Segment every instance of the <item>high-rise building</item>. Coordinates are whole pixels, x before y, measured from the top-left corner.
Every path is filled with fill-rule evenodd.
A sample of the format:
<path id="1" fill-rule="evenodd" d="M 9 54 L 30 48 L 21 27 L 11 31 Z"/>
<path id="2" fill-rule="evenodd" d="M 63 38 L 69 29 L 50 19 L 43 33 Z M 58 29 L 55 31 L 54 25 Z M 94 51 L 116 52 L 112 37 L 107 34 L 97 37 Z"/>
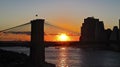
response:
<path id="1" fill-rule="evenodd" d="M 119 20 L 119 31 L 120 29 L 120 18 Z"/>
<path id="2" fill-rule="evenodd" d="M 85 19 L 84 18 L 84 23 L 82 25 L 81 30 L 81 34 L 80 41 L 105 41 L 107 39 L 106 36 L 104 28 L 104 25 L 102 21 L 99 21 L 99 19 L 95 19 L 94 17 L 89 17 Z"/>
<path id="3" fill-rule="evenodd" d="M 110 40 L 113 41 L 118 41 L 119 39 L 119 31 L 118 26 L 114 26 L 113 29 L 112 34 L 111 32 Z"/>
<path id="4" fill-rule="evenodd" d="M 119 20 L 119 42 L 120 40 L 120 18 Z"/>

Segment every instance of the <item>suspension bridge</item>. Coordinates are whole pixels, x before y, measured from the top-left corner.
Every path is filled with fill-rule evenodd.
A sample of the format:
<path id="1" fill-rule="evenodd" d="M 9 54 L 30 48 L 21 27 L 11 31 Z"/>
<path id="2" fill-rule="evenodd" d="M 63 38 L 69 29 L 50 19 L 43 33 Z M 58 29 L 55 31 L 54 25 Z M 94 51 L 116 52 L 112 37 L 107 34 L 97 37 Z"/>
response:
<path id="1" fill-rule="evenodd" d="M 14 47 L 15 45 L 22 46 L 22 45 L 25 46 L 25 45 L 29 45 L 30 46 L 30 63 L 29 64 L 33 64 L 34 65 L 34 67 L 41 67 L 42 66 L 42 67 L 55 67 L 55 65 L 52 64 L 49 64 L 45 62 L 45 44 L 49 44 L 49 45 L 56 44 L 56 42 L 53 43 L 53 42 L 52 42 L 52 44 L 51 44 L 51 41 L 57 41 L 56 38 L 54 38 L 55 37 L 58 36 L 61 33 L 67 34 L 67 36 L 79 36 L 79 33 L 77 33 L 70 30 L 69 30 L 44 22 L 44 19 L 36 19 L 36 20 L 32 20 L 31 22 L 20 25 L 14 27 L 16 27 L 8 28 L 8 29 L 2 30 L 0 31 L 0 47 L 3 44 L 3 46 L 5 46 L 5 44 L 7 44 L 6 46 L 8 46 L 8 43 L 10 46 L 13 45 Z M 63 43 L 65 44 L 69 42 L 62 42 L 62 45 Z M 55 40 L 52 39 L 53 37 Z M 52 39 L 51 41 L 49 39 Z M 49 38 L 49 39 L 46 38 Z M 26 42 L 26 41 L 28 41 Z M 49 36 L 49 37 L 48 36 Z M 47 42 L 48 41 L 48 42 Z M 18 42 L 19 42 L 19 43 Z M 59 42 L 60 43 L 60 42 Z M 19 44 L 19 45 L 18 44 Z"/>
<path id="2" fill-rule="evenodd" d="M 64 42 L 64 44 L 68 43 L 69 40 L 69 43 L 74 44 L 78 44 L 78 42 L 77 42 L 79 39 L 80 33 L 78 32 L 73 31 L 65 28 L 61 27 L 51 24 L 50 23 L 49 21 L 45 21 L 44 24 L 44 40 L 46 45 L 48 46 L 52 46 L 52 45 L 54 46 L 60 44 Z M 23 24 L 15 26 L 15 27 L 8 28 L 0 31 L 0 45 L 2 46 L 6 46 L 4 45 L 9 46 L 16 46 L 14 45 L 19 46 L 28 46 L 30 42 L 31 38 L 31 22 L 30 22 Z M 61 34 L 64 33 L 68 36 L 69 36 L 70 39 L 66 41 L 62 41 L 58 40 L 58 36 Z M 38 30 L 40 30 L 39 28 Z"/>
<path id="3" fill-rule="evenodd" d="M 79 37 L 80 33 L 69 30 L 58 26 L 53 25 L 47 22 L 43 22 L 45 21 L 42 19 L 35 19 L 37 20 L 33 20 L 28 23 L 27 23 L 20 25 L 10 28 L 3 30 L 0 31 L 0 46 L 29 46 L 30 48 L 30 63 L 28 64 L 33 64 L 34 66 L 32 67 L 41 67 L 39 66 L 46 67 L 55 67 L 55 65 L 49 64 L 45 62 L 45 46 L 54 46 L 58 45 L 67 46 L 75 46 L 79 47 L 80 42 L 78 41 L 74 41 L 73 43 L 72 39 L 76 36 L 77 36 L 79 40 Z M 67 36 L 70 37 L 70 40 L 59 40 L 56 38 L 63 37 L 60 39 L 63 39 L 67 37 Z M 63 35 L 63 33 L 67 35 L 65 37 L 61 36 L 62 33 Z M 86 45 L 85 46 L 86 48 Z"/>

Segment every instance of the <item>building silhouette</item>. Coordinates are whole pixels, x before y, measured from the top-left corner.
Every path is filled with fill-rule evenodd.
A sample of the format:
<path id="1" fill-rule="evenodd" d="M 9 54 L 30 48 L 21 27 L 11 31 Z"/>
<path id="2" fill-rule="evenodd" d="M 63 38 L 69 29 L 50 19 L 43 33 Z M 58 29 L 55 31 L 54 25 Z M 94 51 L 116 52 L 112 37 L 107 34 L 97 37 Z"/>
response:
<path id="1" fill-rule="evenodd" d="M 107 43 L 110 39 L 110 35 L 111 37 L 112 30 L 108 28 L 108 29 L 105 30 L 105 31 L 107 38 Z"/>
<path id="2" fill-rule="evenodd" d="M 119 28 L 116 26 L 114 26 L 113 30 L 109 29 L 104 30 L 106 29 L 104 29 L 104 25 L 103 21 L 98 21 L 100 20 L 93 17 L 89 17 L 85 19 L 84 18 L 84 23 L 82 25 L 81 30 L 81 34 L 80 41 L 91 42 L 105 42 L 116 41 L 120 41 L 120 19 L 119 22 Z"/>
<path id="3" fill-rule="evenodd" d="M 119 42 L 120 40 L 120 18 L 119 20 Z"/>
<path id="4" fill-rule="evenodd" d="M 94 41 L 95 39 L 95 32 L 96 24 L 99 20 L 98 19 L 94 19 L 94 17 L 89 17 L 85 19 L 84 18 L 84 23 L 82 24 L 81 31 L 81 36 L 80 40 L 83 41 Z"/>
<path id="5" fill-rule="evenodd" d="M 93 41 L 91 42 L 96 41 L 106 41 L 107 37 L 105 33 L 105 31 L 103 21 L 99 21 L 99 19 L 95 19 L 94 17 L 89 17 L 85 19 L 84 18 L 84 23 L 82 25 L 81 30 L 81 34 L 80 41 L 88 41 L 86 42 Z"/>
<path id="6" fill-rule="evenodd" d="M 107 35 L 104 28 L 104 24 L 103 21 L 98 21 L 100 22 L 96 23 L 95 36 L 95 41 L 99 42 L 103 42 L 107 41 Z"/>
<path id="7" fill-rule="evenodd" d="M 111 34 L 110 39 L 112 41 L 118 41 L 119 39 L 119 30 L 117 26 L 114 26 L 113 30 Z"/>

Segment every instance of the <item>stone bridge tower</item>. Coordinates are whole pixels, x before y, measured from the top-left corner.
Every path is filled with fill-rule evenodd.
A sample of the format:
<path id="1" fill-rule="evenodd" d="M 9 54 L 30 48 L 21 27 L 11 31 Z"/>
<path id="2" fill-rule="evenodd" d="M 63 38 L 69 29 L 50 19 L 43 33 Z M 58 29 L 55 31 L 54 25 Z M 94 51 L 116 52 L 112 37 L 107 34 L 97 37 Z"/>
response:
<path id="1" fill-rule="evenodd" d="M 45 53 L 44 40 L 44 19 L 38 19 L 31 21 L 31 43 L 30 52 L 30 56 L 32 63 L 36 66 L 34 67 L 39 67 L 44 64 L 45 64 Z"/>

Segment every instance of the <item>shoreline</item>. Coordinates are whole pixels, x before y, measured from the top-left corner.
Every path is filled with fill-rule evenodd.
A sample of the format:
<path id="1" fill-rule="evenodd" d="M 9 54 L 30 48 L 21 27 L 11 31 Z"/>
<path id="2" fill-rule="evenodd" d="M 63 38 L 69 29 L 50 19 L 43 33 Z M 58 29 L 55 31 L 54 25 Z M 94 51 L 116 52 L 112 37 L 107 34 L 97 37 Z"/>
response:
<path id="1" fill-rule="evenodd" d="M 6 50 L 0 49 L 0 67 L 34 67 L 34 63 L 33 65 L 31 61 L 30 62 L 30 57 L 25 54 L 12 51 L 8 51 Z M 45 62 L 44 64 L 39 67 L 55 67 L 55 65 L 50 63 Z"/>

